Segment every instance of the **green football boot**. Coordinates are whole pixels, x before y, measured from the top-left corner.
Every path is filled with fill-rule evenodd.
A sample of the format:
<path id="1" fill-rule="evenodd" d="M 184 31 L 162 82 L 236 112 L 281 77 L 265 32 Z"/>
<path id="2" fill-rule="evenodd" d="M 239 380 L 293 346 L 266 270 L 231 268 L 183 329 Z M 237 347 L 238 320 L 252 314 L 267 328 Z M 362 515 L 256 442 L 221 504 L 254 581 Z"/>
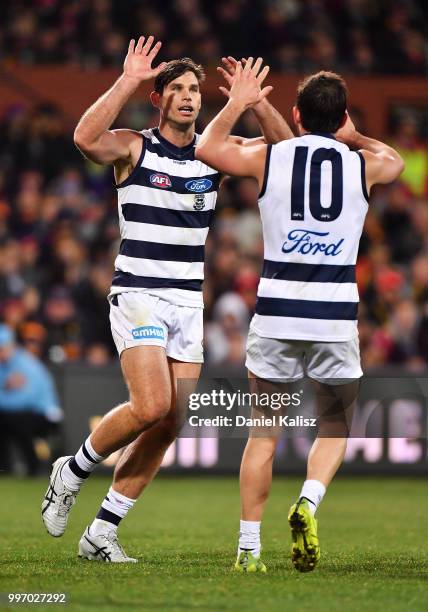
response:
<path id="1" fill-rule="evenodd" d="M 288 520 L 291 529 L 292 541 L 292 561 L 294 566 L 298 571 L 303 572 L 313 571 L 320 558 L 320 549 L 317 531 L 317 521 L 312 514 L 309 508 L 308 502 L 305 498 L 301 498 L 289 509 Z"/>
<path id="2" fill-rule="evenodd" d="M 267 571 L 266 567 L 260 558 L 254 557 L 250 551 L 242 551 L 239 555 L 236 562 L 234 566 L 234 571 L 242 573 L 254 573 L 258 572 L 262 573 L 266 573 Z"/>

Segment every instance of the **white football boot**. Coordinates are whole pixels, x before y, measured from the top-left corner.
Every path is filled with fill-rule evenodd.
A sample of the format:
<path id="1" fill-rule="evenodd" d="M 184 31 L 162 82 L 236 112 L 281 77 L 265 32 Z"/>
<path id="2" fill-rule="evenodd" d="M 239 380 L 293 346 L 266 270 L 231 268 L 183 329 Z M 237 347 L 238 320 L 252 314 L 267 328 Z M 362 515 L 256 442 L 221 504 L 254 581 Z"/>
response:
<path id="1" fill-rule="evenodd" d="M 50 483 L 42 502 L 42 519 L 47 530 L 52 536 L 57 537 L 62 536 L 66 528 L 69 513 L 76 500 L 77 495 L 79 491 L 73 491 L 67 488 L 61 477 L 61 468 L 71 459 L 71 455 L 59 458 L 54 462 L 50 478 Z"/>
<path id="2" fill-rule="evenodd" d="M 117 563 L 138 563 L 137 559 L 128 557 L 120 544 L 118 540 L 117 533 L 114 529 L 98 535 L 91 535 L 88 526 L 80 539 L 78 553 L 79 557 L 94 561 Z"/>

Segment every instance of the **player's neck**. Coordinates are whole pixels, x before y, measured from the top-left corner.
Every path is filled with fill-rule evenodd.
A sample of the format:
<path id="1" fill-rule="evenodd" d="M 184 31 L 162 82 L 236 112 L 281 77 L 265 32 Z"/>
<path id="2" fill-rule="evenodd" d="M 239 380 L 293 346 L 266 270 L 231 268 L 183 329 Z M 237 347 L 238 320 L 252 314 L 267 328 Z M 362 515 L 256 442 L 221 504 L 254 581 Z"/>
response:
<path id="1" fill-rule="evenodd" d="M 177 147 L 181 148 L 189 145 L 193 141 L 195 133 L 195 127 L 194 123 L 190 125 L 186 126 L 178 125 L 165 122 L 161 121 L 159 125 L 159 131 L 162 136 L 171 143 Z"/>

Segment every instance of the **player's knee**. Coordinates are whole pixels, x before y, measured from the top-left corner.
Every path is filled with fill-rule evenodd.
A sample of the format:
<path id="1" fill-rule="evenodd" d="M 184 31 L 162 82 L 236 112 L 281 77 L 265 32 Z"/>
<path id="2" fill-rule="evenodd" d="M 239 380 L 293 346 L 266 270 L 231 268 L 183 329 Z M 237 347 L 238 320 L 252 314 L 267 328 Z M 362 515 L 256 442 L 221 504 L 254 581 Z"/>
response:
<path id="1" fill-rule="evenodd" d="M 278 441 L 278 437 L 274 437 L 270 438 L 262 438 L 262 442 L 261 447 L 263 456 L 266 461 L 272 461 L 274 457 Z"/>
<path id="2" fill-rule="evenodd" d="M 170 396 L 166 393 L 159 392 L 148 399 L 137 395 L 131 395 L 130 402 L 130 408 L 136 420 L 141 427 L 141 430 L 145 429 L 156 424 L 163 419 L 168 413 L 170 409 Z"/>
<path id="3" fill-rule="evenodd" d="M 256 436 L 254 437 L 250 437 L 247 443 L 246 453 L 250 454 L 250 456 L 256 456 L 262 461 L 269 461 L 273 459 L 278 441 L 278 437 L 262 437 Z"/>
<path id="4" fill-rule="evenodd" d="M 159 429 L 160 441 L 161 445 L 165 447 L 169 447 L 174 441 L 177 437 L 179 429 L 179 425 L 177 421 L 173 418 L 165 418 L 159 425 Z"/>

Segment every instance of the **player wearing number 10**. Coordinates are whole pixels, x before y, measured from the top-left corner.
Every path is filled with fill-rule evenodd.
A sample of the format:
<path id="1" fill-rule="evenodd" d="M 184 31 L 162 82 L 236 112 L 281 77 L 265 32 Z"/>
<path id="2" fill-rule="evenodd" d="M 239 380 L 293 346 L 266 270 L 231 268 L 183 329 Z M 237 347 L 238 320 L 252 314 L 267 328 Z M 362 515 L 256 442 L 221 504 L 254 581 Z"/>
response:
<path id="1" fill-rule="evenodd" d="M 373 184 L 393 182 L 403 170 L 403 160 L 391 147 L 357 132 L 347 112 L 347 88 L 341 77 L 333 73 L 323 72 L 310 76 L 299 85 L 293 116 L 299 136 L 273 145 L 261 145 L 250 150 L 237 147 L 228 140 L 230 130 L 243 111 L 269 93 L 268 87 L 261 91 L 251 67 L 238 65 L 233 80 L 227 104 L 206 128 L 197 146 L 196 157 L 220 171 L 231 175 L 256 177 L 260 186 L 259 204 L 264 233 L 264 264 L 258 291 L 258 300 L 247 343 L 247 365 L 252 391 L 256 393 L 269 388 L 276 379 L 289 384 L 308 374 L 315 387 L 319 417 L 318 435 L 309 454 L 306 480 L 297 501 L 291 508 L 288 516 L 292 538 L 292 560 L 297 570 L 304 572 L 313 570 L 320 557 L 315 511 L 343 459 L 348 431 L 346 407 L 351 409 L 361 375 L 357 323 L 358 292 L 355 277 L 355 267 L 360 237 L 368 207 L 368 194 Z M 253 431 L 248 440 L 241 467 L 241 526 L 236 571 L 265 572 L 266 568 L 260 558 L 260 524 L 272 477 L 272 463 L 278 437 L 270 432 L 259 438 Z M 254 416 L 261 416 L 253 407 Z"/>

